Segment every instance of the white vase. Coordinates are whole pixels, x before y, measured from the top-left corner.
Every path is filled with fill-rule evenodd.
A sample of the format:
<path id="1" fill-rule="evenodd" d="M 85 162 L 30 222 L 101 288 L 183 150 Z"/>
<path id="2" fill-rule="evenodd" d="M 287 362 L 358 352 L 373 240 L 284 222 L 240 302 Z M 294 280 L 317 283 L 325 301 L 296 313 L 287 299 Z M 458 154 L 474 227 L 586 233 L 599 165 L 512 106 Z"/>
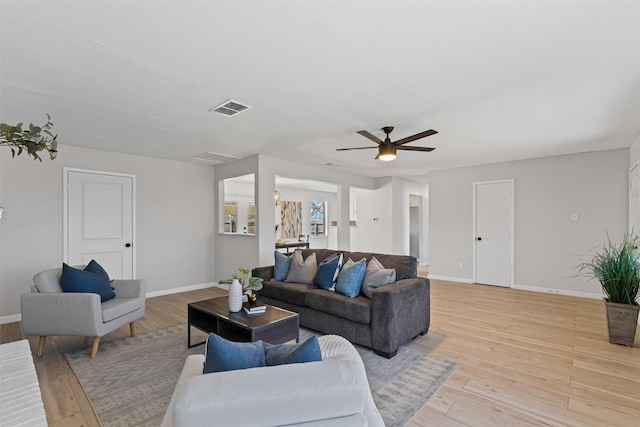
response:
<path id="1" fill-rule="evenodd" d="M 229 307 L 229 312 L 239 312 L 242 308 L 242 287 L 238 279 L 233 279 L 231 284 L 230 284 L 228 297 Z"/>

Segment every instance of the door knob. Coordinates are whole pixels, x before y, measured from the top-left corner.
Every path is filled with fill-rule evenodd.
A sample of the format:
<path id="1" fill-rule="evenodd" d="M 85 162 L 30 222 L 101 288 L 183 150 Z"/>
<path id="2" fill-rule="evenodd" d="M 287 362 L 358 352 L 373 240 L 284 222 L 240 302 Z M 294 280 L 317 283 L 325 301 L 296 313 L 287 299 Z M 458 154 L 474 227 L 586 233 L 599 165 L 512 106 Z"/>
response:
<path id="1" fill-rule="evenodd" d="M 125 246 L 126 247 L 128 248 L 131 247 L 131 243 L 126 243 Z"/>
<path id="2" fill-rule="evenodd" d="M 482 237 L 477 237 L 477 239 L 476 237 L 477 241 L 481 241 L 482 239 Z"/>

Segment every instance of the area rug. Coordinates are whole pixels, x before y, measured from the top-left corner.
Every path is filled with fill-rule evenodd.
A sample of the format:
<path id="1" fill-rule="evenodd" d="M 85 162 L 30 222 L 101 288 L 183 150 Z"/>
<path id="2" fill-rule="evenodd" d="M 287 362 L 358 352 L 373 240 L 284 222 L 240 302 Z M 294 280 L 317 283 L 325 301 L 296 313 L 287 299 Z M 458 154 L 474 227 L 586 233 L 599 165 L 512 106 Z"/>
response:
<path id="1" fill-rule="evenodd" d="M 202 353 L 205 349 L 201 346 L 186 350 L 186 324 L 178 325 L 138 334 L 134 336 L 101 343 L 96 358 L 90 359 L 88 349 L 65 353 L 67 359 L 93 406 L 103 427 L 133 426 L 156 427 L 160 425 L 187 355 Z M 358 347 L 358 351 L 363 359 L 374 399 L 387 427 L 406 426 L 458 367 L 456 363 L 403 346 L 394 358 L 388 359 L 379 356 L 369 349 Z M 314 332 L 301 330 L 301 339 Z"/>

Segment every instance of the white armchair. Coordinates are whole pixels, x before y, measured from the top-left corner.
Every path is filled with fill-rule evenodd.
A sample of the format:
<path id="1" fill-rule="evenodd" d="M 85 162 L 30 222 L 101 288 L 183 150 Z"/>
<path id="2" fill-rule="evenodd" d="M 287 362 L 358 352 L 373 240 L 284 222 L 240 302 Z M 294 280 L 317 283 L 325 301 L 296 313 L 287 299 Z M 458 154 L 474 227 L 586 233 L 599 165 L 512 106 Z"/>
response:
<path id="1" fill-rule="evenodd" d="M 94 336 L 91 354 L 92 359 L 96 355 L 101 337 L 129 323 L 131 336 L 135 335 L 135 321 L 144 315 L 145 307 L 146 281 L 142 280 L 113 280 L 112 284 L 116 297 L 102 303 L 99 295 L 94 293 L 82 293 L 64 292 L 60 284 L 62 268 L 43 271 L 34 276 L 31 292 L 21 295 L 22 330 L 26 336 L 39 336 L 37 356 L 42 356 L 47 336 Z M 84 265 L 75 267 L 83 269 Z"/>

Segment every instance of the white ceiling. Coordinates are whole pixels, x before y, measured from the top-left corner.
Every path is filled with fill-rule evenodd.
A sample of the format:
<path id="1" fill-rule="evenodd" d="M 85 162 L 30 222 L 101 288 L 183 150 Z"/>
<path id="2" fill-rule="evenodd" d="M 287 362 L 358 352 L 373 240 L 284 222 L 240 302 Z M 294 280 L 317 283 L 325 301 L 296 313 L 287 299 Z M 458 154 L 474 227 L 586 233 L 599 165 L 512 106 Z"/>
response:
<path id="1" fill-rule="evenodd" d="M 0 1 L 0 121 L 44 123 L 46 113 L 51 114 L 60 143 L 184 161 L 207 151 L 241 157 L 261 153 L 315 165 L 338 164 L 328 170 L 342 170 L 369 176 L 423 176 L 430 170 L 579 152 L 629 147 L 640 132 L 640 1 L 511 1 L 334 2 L 323 1 Z M 431 128 L 440 132 L 410 145 L 437 147 L 432 153 L 400 152 L 395 162 L 374 161 L 375 150 L 336 152 L 335 148 L 373 145 L 355 131 L 367 130 L 381 137 L 380 127 L 394 125 L 393 140 Z M 231 119 L 207 111 L 231 98 L 253 107 Z"/>

